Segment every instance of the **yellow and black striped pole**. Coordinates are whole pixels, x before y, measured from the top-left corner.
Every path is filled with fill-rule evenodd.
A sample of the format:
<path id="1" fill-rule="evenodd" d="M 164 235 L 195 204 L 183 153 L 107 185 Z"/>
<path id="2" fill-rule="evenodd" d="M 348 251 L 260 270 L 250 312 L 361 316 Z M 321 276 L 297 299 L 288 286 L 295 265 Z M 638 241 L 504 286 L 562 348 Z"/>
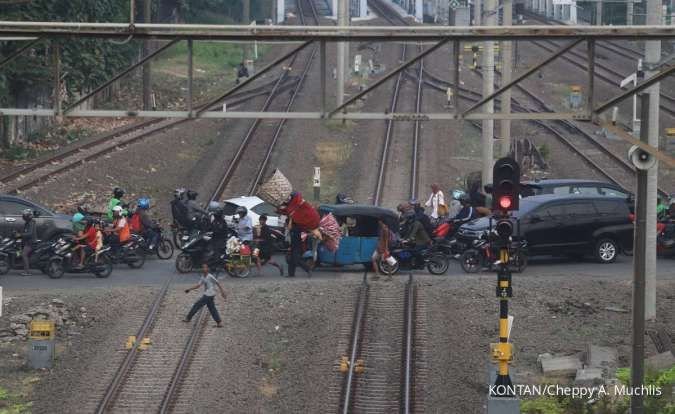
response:
<path id="1" fill-rule="evenodd" d="M 512 384 L 509 374 L 509 364 L 512 359 L 512 344 L 508 342 L 508 306 L 509 300 L 512 296 L 511 273 L 508 265 L 510 260 L 508 246 L 508 237 L 505 241 L 503 237 L 500 239 L 499 254 L 498 285 L 496 293 L 500 303 L 499 312 L 499 342 L 493 349 L 493 358 L 498 364 L 498 373 L 495 385 L 497 386 L 502 385 L 506 388 L 499 387 L 496 389 L 505 391 L 504 397 L 509 395 L 509 389 Z"/>

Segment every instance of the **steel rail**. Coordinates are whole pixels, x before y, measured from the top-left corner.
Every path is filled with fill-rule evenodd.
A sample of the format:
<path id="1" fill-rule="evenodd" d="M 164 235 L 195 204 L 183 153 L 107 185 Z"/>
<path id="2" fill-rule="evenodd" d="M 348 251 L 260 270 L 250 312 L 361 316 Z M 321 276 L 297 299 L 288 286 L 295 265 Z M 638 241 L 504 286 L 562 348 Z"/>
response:
<path id="1" fill-rule="evenodd" d="M 228 184 L 231 180 L 237 167 L 241 160 L 250 142 L 262 120 L 261 118 L 257 118 L 252 123 L 239 146 L 232 160 L 229 164 L 223 176 L 217 186 L 211 201 L 216 201 L 222 197 Z M 249 188 L 249 192 L 253 192 L 255 187 L 263 175 L 267 163 L 276 144 L 278 137 L 275 130 L 275 136 L 268 147 L 263 164 L 259 168 L 254 181 Z M 285 112 L 289 112 L 292 102 L 299 91 L 298 86 L 302 85 L 316 51 L 315 45 L 309 59 L 298 83 L 286 108 Z M 272 92 L 266 101 L 261 111 L 266 113 L 276 96 L 275 90 L 285 77 L 289 76 L 289 71 L 284 70 L 273 87 Z M 297 3 L 300 10 L 298 16 L 303 24 L 305 23 L 301 0 Z M 299 55 L 299 50 L 292 56 L 288 66 L 291 69 L 294 65 L 296 60 Z M 280 122 L 277 126 L 279 133 L 285 122 Z"/>
<path id="2" fill-rule="evenodd" d="M 369 286 L 367 282 L 367 276 L 368 272 L 366 271 L 363 276 L 363 280 L 359 290 L 359 294 L 356 306 L 356 310 L 353 321 L 353 329 L 351 335 L 350 352 L 350 356 L 347 375 L 342 387 L 341 410 L 342 414 L 348 414 L 351 408 L 354 377 L 354 371 L 357 359 L 361 346 L 361 332 L 365 317 L 368 295 Z"/>
<path id="3" fill-rule="evenodd" d="M 136 123 L 115 129 L 109 133 L 101 134 L 90 141 L 81 144 L 77 144 L 66 150 L 43 158 L 29 165 L 20 168 L 5 175 L 0 178 L 0 183 L 5 184 L 21 176 L 32 172 L 42 167 L 55 163 L 84 150 L 92 148 L 114 138 L 131 133 L 140 129 L 149 127 L 162 121 L 160 118 Z M 274 82 L 270 82 L 257 87 L 231 95 L 231 98 L 240 97 L 244 98 L 229 101 L 228 106 L 235 107 L 253 98 L 270 93 L 267 89 Z M 160 129 L 155 129 L 144 134 L 140 138 L 146 138 L 164 129 L 176 126 L 181 123 L 189 120 L 183 119 L 172 122 Z M 292 81 L 287 85 L 279 90 L 285 90 L 285 88 L 292 86 Z M 110 151 L 105 151 L 98 154 L 103 155 Z M 54 175 L 50 174 L 41 181 Z"/>
<path id="4" fill-rule="evenodd" d="M 183 377 L 188 371 L 190 362 L 202 333 L 206 322 L 206 313 L 202 307 L 199 312 L 198 318 L 194 324 L 182 354 L 178 365 L 161 402 L 159 412 L 161 414 L 166 414 L 170 412 L 170 408 L 175 399 L 178 394 Z"/>
<path id="5" fill-rule="evenodd" d="M 253 196 L 267 168 L 267 166 L 282 130 L 287 121 L 286 119 L 283 119 L 278 122 L 274 132 L 272 140 L 267 150 L 264 158 L 253 181 L 250 186 L 248 192 L 249 196 Z M 303 85 L 307 75 L 311 69 L 312 63 L 317 52 L 317 47 L 315 46 L 312 50 L 307 63 L 292 93 L 292 95 L 284 109 L 285 112 L 290 112 L 297 96 Z M 309 0 L 310 8 L 314 19 L 318 25 L 319 20 L 318 13 L 312 0 Z M 304 10 L 300 4 L 301 13 Z M 302 3 L 298 0 L 298 4 Z"/>
<path id="6" fill-rule="evenodd" d="M 411 272 L 406 286 L 405 317 L 404 365 L 403 397 L 403 414 L 409 414 L 412 412 L 413 390 L 413 372 L 414 368 L 413 353 L 414 329 L 414 313 L 415 303 L 413 277 Z"/>
<path id="7" fill-rule="evenodd" d="M 126 355 L 115 374 L 96 410 L 96 414 L 101 414 L 105 413 L 113 401 L 119 391 L 121 386 L 134 362 L 140 343 L 154 323 L 159 310 L 160 305 L 167 293 L 168 289 L 175 278 L 167 279 L 160 291 L 156 296 L 136 336 L 136 341 L 129 350 Z"/>

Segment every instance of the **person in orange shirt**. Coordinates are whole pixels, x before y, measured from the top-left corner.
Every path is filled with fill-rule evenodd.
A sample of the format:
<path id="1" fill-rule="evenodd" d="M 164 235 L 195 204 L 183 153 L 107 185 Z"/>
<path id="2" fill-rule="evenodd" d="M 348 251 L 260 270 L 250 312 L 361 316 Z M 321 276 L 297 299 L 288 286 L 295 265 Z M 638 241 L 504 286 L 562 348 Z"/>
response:
<path id="1" fill-rule="evenodd" d="M 118 205 L 113 208 L 113 221 L 112 226 L 107 228 L 105 231 L 108 236 L 107 241 L 112 248 L 113 254 L 118 254 L 121 245 L 130 239 L 131 233 L 127 219 L 123 216 L 122 211 L 123 211 L 122 207 Z"/>

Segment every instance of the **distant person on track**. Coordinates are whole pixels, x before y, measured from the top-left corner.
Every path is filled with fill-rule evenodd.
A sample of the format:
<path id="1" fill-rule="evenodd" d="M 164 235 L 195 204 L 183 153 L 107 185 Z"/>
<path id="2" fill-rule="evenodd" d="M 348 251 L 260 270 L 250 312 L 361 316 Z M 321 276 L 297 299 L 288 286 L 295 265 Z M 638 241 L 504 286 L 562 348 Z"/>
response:
<path id="1" fill-rule="evenodd" d="M 249 78 L 249 74 L 248 69 L 245 64 L 246 63 L 242 61 L 237 67 L 237 71 L 236 84 L 239 84 L 241 78 Z"/>
<path id="2" fill-rule="evenodd" d="M 30 209 L 25 209 L 22 213 L 22 218 L 24 221 L 24 227 L 22 232 L 20 235 L 22 242 L 22 253 L 23 269 L 22 276 L 30 276 L 30 261 L 29 263 L 30 256 L 37 242 L 37 226 L 33 217 L 34 212 Z"/>
<path id="3" fill-rule="evenodd" d="M 256 260 L 258 275 L 260 275 L 262 266 L 268 264 L 277 268 L 281 276 L 284 276 L 283 266 L 275 262 L 272 258 L 273 246 L 274 242 L 272 235 L 273 230 L 267 225 L 267 216 L 263 214 L 259 218 L 259 224 L 258 235 L 256 239 L 257 247 L 259 251 Z"/>
<path id="4" fill-rule="evenodd" d="M 226 300 L 226 294 L 224 290 L 213 274 L 210 273 L 208 264 L 204 263 L 202 266 L 202 274 L 198 283 L 195 285 L 185 290 L 186 294 L 203 286 L 204 290 L 203 295 L 196 301 L 183 321 L 189 323 L 194 315 L 204 306 L 207 306 L 210 313 L 218 328 L 223 327 L 221 318 L 215 305 L 215 294 L 216 296 L 215 286 L 217 286 L 223 299 Z"/>
<path id="5" fill-rule="evenodd" d="M 434 219 L 438 219 L 441 214 L 439 212 L 439 208 L 443 212 L 448 209 L 445 206 L 445 202 L 444 195 L 440 188 L 437 184 L 431 184 L 431 194 L 429 198 L 425 204 L 425 207 L 431 207 L 431 212 L 430 216 Z"/>

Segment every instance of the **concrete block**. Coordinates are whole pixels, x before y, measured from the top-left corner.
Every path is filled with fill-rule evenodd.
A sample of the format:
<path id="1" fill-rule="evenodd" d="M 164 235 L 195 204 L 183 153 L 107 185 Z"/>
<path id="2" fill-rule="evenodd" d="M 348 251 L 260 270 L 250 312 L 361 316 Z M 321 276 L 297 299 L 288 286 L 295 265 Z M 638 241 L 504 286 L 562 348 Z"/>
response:
<path id="1" fill-rule="evenodd" d="M 598 346 L 588 344 L 586 351 L 586 366 L 606 369 L 610 374 L 618 367 L 618 352 L 616 348 Z"/>
<path id="2" fill-rule="evenodd" d="M 487 414 L 520 414 L 520 400 L 513 398 L 500 398 L 488 397 Z"/>
<path id="3" fill-rule="evenodd" d="M 603 375 L 603 368 L 585 368 L 577 370 L 575 379 L 574 383 L 578 385 L 589 385 L 589 386 L 602 384 L 604 382 Z"/>
<path id="4" fill-rule="evenodd" d="M 667 351 L 650 357 L 645 360 L 645 364 L 646 368 L 652 370 L 657 371 L 666 370 L 672 368 L 675 364 L 675 357 L 671 352 Z"/>
<path id="5" fill-rule="evenodd" d="M 564 356 L 562 357 L 555 357 L 543 359 L 541 361 L 541 366 L 543 374 L 547 376 L 562 376 L 571 377 L 576 375 L 577 370 L 582 369 L 582 364 L 580 360 L 577 356 Z"/>

